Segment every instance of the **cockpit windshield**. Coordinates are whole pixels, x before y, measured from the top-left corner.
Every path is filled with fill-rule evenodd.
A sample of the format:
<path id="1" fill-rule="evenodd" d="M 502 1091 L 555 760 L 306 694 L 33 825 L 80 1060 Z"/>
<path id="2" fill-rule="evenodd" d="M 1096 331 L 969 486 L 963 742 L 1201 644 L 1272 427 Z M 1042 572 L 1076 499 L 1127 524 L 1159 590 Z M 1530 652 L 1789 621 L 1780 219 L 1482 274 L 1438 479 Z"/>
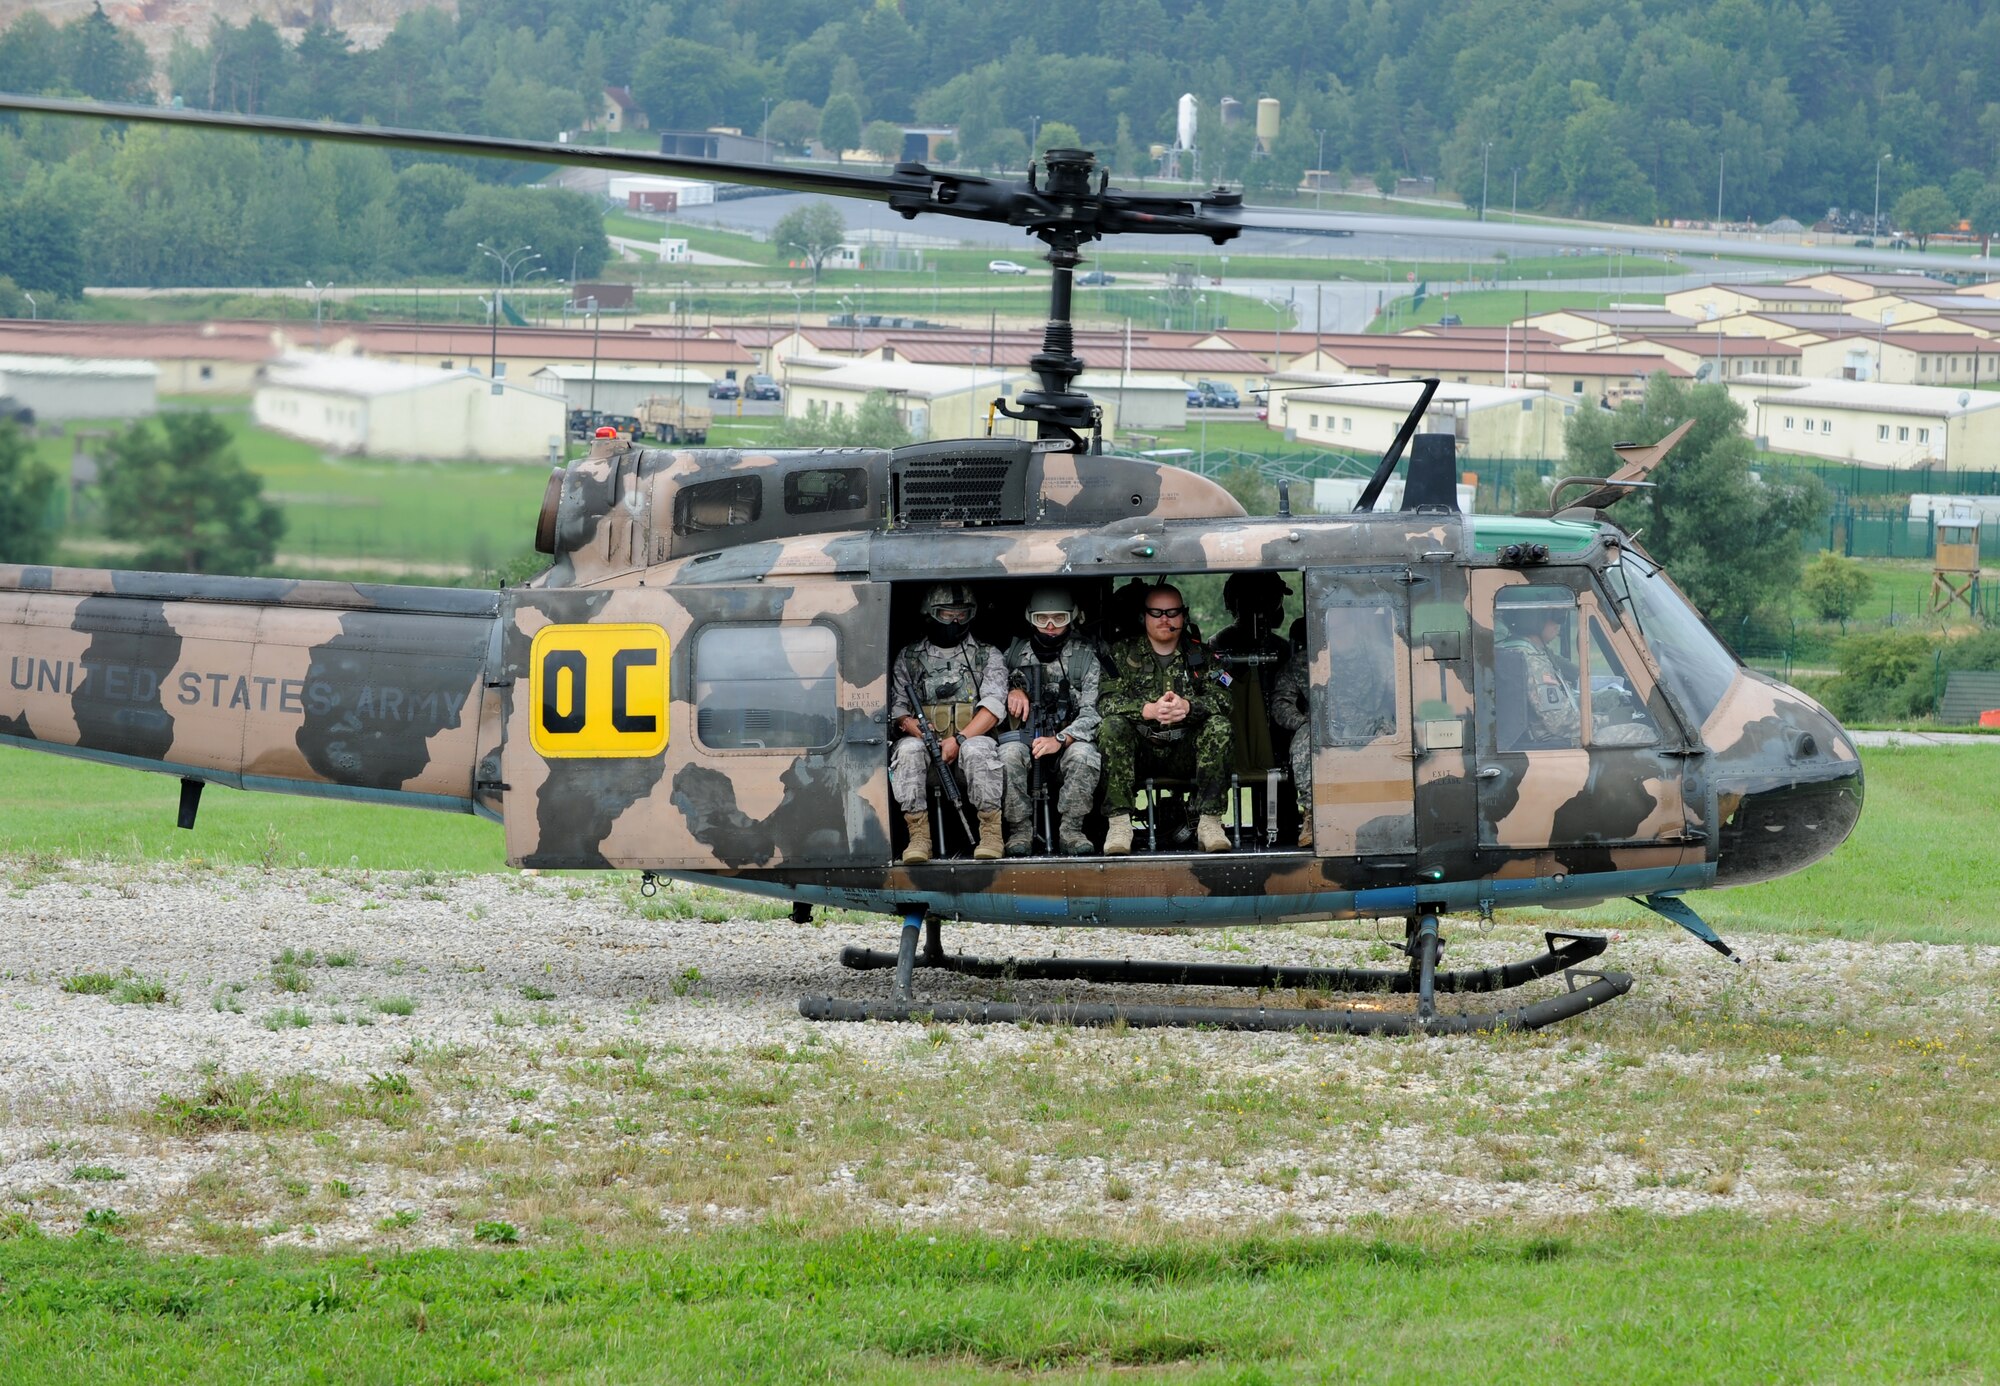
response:
<path id="1" fill-rule="evenodd" d="M 1613 591 L 1626 598 L 1665 684 L 1698 726 L 1706 720 L 1735 677 L 1739 662 L 1708 627 L 1699 614 L 1659 568 L 1628 549 L 1605 572 Z"/>

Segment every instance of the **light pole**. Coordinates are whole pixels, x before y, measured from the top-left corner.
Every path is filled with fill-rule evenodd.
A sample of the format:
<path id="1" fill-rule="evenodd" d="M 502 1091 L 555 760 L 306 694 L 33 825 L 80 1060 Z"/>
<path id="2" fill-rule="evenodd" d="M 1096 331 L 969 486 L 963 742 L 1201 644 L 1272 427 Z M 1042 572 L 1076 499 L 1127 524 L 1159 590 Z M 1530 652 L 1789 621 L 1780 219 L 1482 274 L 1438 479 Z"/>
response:
<path id="1" fill-rule="evenodd" d="M 497 328 L 501 313 L 505 290 L 517 265 L 523 262 L 522 257 L 540 259 L 540 254 L 533 252 L 531 245 L 524 245 L 512 251 L 500 252 L 482 242 L 476 245 L 482 253 L 495 260 L 499 268 L 496 290 L 491 307 L 489 379 L 497 381 Z"/>
<path id="2" fill-rule="evenodd" d="M 323 294 L 332 287 L 331 283 L 316 286 L 312 280 L 307 280 L 305 286 L 313 293 L 315 314 L 315 348 L 321 346 L 321 327 L 322 323 L 321 302 Z"/>
<path id="3" fill-rule="evenodd" d="M 803 296 L 800 290 L 788 290 L 794 299 L 795 306 L 793 339 L 794 345 L 792 355 L 788 355 L 784 361 L 784 379 L 786 390 L 786 399 L 790 400 L 789 361 L 796 355 L 798 339 L 801 328 L 801 312 Z"/>
<path id="4" fill-rule="evenodd" d="M 592 429 L 596 427 L 595 394 L 596 390 L 599 355 L 599 334 L 601 322 L 597 297 L 593 295 L 586 300 L 593 324 L 593 348 L 588 405 Z"/>
<path id="5" fill-rule="evenodd" d="M 763 162 L 771 163 L 770 148 L 768 138 L 768 122 L 772 99 L 766 95 L 762 99 L 763 105 L 763 116 L 760 128 L 760 143 L 762 147 Z"/>
<path id="6" fill-rule="evenodd" d="M 1880 236 L 1880 189 L 1882 165 L 1891 159 L 1891 154 L 1886 152 L 1878 158 L 1875 168 L 1875 182 L 1874 209 L 1870 225 L 1870 236 L 1872 240 Z"/>
<path id="7" fill-rule="evenodd" d="M 1722 228 L 1723 214 L 1723 203 L 1724 173 L 1726 166 L 1726 151 L 1718 151 L 1718 190 L 1716 220 L 1716 228 L 1719 232 Z"/>
<path id="8" fill-rule="evenodd" d="M 1036 152 L 1035 147 L 1038 138 L 1039 122 L 1040 118 L 1038 114 L 1031 117 L 1031 132 L 1029 156 L 1030 163 L 1032 163 Z"/>
<path id="9" fill-rule="evenodd" d="M 31 308 L 31 321 L 38 320 L 38 305 L 34 296 L 31 292 L 23 291 L 23 295 L 29 303 Z"/>
<path id="10" fill-rule="evenodd" d="M 1513 190 L 1510 205 L 1510 222 L 1518 221 L 1518 176 L 1519 170 L 1516 166 L 1512 171 Z"/>
<path id="11" fill-rule="evenodd" d="M 580 245 L 573 249 L 572 256 L 572 263 L 568 282 L 573 291 L 576 281 L 578 257 L 582 248 Z"/>
<path id="12" fill-rule="evenodd" d="M 1488 179 L 1488 165 L 1492 141 L 1488 140 L 1482 144 L 1482 189 L 1479 219 L 1482 223 L 1486 220 Z"/>
<path id="13" fill-rule="evenodd" d="M 1316 128 L 1313 132 L 1317 139 L 1317 152 L 1314 183 L 1315 199 L 1315 209 L 1319 210 L 1322 205 L 1322 196 L 1325 173 L 1324 148 L 1325 130 Z"/>

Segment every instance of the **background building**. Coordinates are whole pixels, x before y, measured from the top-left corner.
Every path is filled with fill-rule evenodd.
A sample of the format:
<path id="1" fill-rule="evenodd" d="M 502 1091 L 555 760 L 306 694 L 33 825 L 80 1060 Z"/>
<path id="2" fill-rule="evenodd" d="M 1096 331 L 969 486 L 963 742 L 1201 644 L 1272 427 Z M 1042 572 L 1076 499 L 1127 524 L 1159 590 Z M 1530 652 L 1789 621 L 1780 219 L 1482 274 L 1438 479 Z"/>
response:
<path id="1" fill-rule="evenodd" d="M 336 452 L 381 457 L 533 463 L 559 458 L 567 415 L 561 397 L 488 379 L 468 370 L 445 372 L 435 368 L 347 357 L 299 356 L 274 364 L 252 402 L 255 423 Z"/>

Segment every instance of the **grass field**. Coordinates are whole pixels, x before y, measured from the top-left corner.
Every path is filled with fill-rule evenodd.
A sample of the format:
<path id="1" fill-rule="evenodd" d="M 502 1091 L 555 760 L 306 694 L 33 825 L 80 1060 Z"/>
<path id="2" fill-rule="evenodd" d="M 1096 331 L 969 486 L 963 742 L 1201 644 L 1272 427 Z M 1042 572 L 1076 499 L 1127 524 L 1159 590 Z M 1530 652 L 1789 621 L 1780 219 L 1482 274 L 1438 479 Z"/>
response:
<path id="1" fill-rule="evenodd" d="M 103 1236 L 0 1242 L 0 1350 L 12 1380 L 44 1382 L 287 1379 L 478 1382 L 507 1380 L 964 1382 L 1033 1379 L 1205 1382 L 1375 1381 L 1982 1380 L 2000 1357 L 2000 1320 L 1983 1310 L 2000 1290 L 2000 1242 L 1990 1230 L 1921 1218 L 1837 1228 L 1629 1218 L 1521 1234 L 1384 1227 L 1371 1237 L 1129 1245 L 1051 1238 L 1016 1242 L 973 1235 L 743 1233 L 583 1251 L 340 1256 L 153 1257 Z"/>
<path id="2" fill-rule="evenodd" d="M 0 841 L 9 855 L 133 861 L 191 857 L 213 864 L 475 871 L 502 870 L 505 857 L 498 826 L 475 818 L 212 788 L 204 797 L 198 830 L 186 833 L 173 826 L 178 791 L 175 779 L 12 749 L 0 749 Z M 1879 940 L 1904 937 L 1928 942 L 2000 944 L 1988 847 L 2000 838 L 2000 747 L 1966 751 L 1944 748 L 1880 748 L 1864 752 L 1869 800 L 1856 833 L 1834 856 L 1794 877 L 1698 896 L 1698 908 L 1719 928 Z M 1583 912 L 1587 918 L 1634 918 L 1636 907 L 1613 906 Z"/>
<path id="3" fill-rule="evenodd" d="M 238 456 L 264 480 L 265 495 L 283 508 L 288 526 L 279 548 L 287 554 L 355 559 L 357 567 L 405 562 L 459 564 L 469 573 L 496 567 L 532 546 L 533 525 L 548 474 L 545 466 L 399 461 L 330 457 L 313 446 L 255 427 L 244 403 L 201 400 L 193 406 L 210 409 L 230 433 Z M 67 477 L 75 433 L 121 427 L 115 423 L 82 421 L 65 426 L 63 436 L 36 441 L 42 462 Z M 98 516 L 86 511 L 72 528 L 82 538 L 99 534 Z"/>
<path id="4" fill-rule="evenodd" d="M 1392 304 L 1366 327 L 1369 332 L 1396 332 L 1418 325 L 1435 324 L 1446 314 L 1457 314 L 1466 326 L 1497 326 L 1522 320 L 1524 316 L 1563 309 L 1605 309 L 1611 301 L 1653 304 L 1663 303 L 1663 295 L 1593 293 L 1525 290 L 1486 290 L 1427 296 L 1423 305 L 1412 312 L 1406 300 Z"/>

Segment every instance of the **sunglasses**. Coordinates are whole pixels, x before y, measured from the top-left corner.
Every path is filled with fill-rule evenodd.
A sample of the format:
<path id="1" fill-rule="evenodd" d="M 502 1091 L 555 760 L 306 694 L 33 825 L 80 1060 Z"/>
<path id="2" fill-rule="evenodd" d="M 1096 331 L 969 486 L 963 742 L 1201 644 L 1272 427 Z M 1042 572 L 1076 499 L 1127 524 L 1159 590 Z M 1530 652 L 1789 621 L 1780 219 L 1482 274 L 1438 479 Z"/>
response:
<path id="1" fill-rule="evenodd" d="M 1040 626 L 1067 627 L 1071 622 L 1071 613 L 1066 611 L 1040 611 L 1030 613 L 1030 619 L 1033 624 Z"/>
<path id="2" fill-rule="evenodd" d="M 1171 619 L 1179 619 L 1186 614 L 1187 608 L 1183 606 L 1160 608 L 1145 608 L 1145 614 L 1149 617 L 1166 620 Z"/>

